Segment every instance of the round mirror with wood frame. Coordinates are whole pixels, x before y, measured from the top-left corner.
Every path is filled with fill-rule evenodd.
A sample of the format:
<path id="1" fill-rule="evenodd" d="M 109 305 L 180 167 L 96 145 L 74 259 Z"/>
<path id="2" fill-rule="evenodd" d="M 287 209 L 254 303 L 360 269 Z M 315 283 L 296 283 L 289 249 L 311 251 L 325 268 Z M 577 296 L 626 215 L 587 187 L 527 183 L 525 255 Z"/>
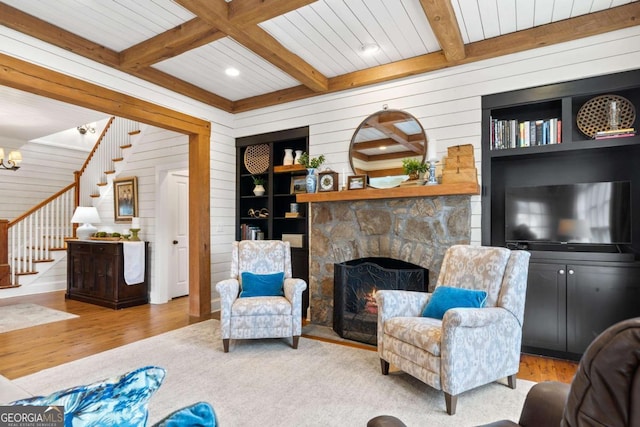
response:
<path id="1" fill-rule="evenodd" d="M 357 128 L 352 138 L 349 151 L 349 160 L 353 173 L 357 175 L 367 175 L 370 179 L 370 187 L 386 188 L 397 185 L 406 178 L 402 166 L 402 159 L 413 158 L 425 162 L 427 138 L 423 128 L 417 119 L 408 113 L 400 110 L 381 110 L 367 117 Z M 370 178 L 386 178 L 396 177 L 401 179 L 391 179 L 392 185 L 385 179 L 378 180 Z"/>

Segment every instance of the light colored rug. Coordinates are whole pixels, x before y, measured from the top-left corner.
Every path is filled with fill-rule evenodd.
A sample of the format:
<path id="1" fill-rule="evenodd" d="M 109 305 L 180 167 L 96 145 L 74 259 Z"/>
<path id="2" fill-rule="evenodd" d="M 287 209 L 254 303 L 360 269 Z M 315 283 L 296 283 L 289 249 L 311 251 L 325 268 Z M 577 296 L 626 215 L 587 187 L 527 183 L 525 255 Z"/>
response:
<path id="1" fill-rule="evenodd" d="M 4 306 L 0 306 L 0 333 L 44 324 L 74 318 L 79 316 L 73 314 L 48 308 L 41 305 L 26 303 L 15 304 Z"/>
<path id="2" fill-rule="evenodd" d="M 218 320 L 209 320 L 17 379 L 14 383 L 35 394 L 48 394 L 59 389 L 95 381 L 147 365 L 161 366 L 167 370 L 166 380 L 150 401 L 150 423 L 155 422 L 174 410 L 198 401 L 206 401 L 212 403 L 222 427 L 365 426 L 368 420 L 377 415 L 387 414 L 399 417 L 409 426 L 471 426 L 505 418 L 517 420 L 526 394 L 533 383 L 519 379 L 517 390 L 512 390 L 502 384 L 490 384 L 460 395 L 456 416 L 446 415 L 443 395 L 408 375 L 397 371 L 385 377 L 380 372 L 379 360 L 376 352 L 301 337 L 298 350 L 293 350 L 286 339 L 231 341 L 230 353 L 223 353 Z"/>

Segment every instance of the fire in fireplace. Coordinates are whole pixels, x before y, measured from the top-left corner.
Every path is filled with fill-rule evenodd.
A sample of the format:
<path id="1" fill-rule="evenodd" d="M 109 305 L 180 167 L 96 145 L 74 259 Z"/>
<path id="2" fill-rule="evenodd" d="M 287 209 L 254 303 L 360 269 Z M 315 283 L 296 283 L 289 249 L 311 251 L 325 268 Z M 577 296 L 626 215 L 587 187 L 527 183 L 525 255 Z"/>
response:
<path id="1" fill-rule="evenodd" d="M 367 257 L 334 264 L 334 292 L 333 325 L 334 331 L 344 338 L 375 345 L 377 341 L 377 315 L 378 309 L 375 298 L 375 293 L 379 290 L 395 289 L 428 292 L 429 270 L 414 264 L 392 258 L 378 257 Z"/>

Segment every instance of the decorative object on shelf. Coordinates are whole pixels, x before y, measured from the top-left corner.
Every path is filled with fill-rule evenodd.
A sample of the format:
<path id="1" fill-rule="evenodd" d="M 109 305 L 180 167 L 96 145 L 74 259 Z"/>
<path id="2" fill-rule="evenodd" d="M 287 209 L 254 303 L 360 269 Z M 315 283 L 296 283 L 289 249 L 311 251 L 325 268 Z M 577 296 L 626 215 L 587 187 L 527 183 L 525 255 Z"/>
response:
<path id="1" fill-rule="evenodd" d="M 247 147 L 244 154 L 244 164 L 248 171 L 253 174 L 260 174 L 266 172 L 269 167 L 269 144 L 259 144 Z"/>
<path id="2" fill-rule="evenodd" d="M 304 152 L 300 155 L 299 163 L 307 169 L 311 168 L 316 169 L 320 167 L 325 161 L 325 156 L 321 155 L 317 157 L 309 157 L 308 153 Z"/>
<path id="3" fill-rule="evenodd" d="M 291 184 L 290 193 L 292 194 L 305 193 L 307 192 L 306 183 L 306 176 L 304 175 L 292 175 L 291 180 Z"/>
<path id="4" fill-rule="evenodd" d="M 614 130 L 612 126 L 619 128 L 632 128 L 636 115 L 634 106 L 629 100 L 621 96 L 612 94 L 607 94 L 595 97 L 586 102 L 578 111 L 576 120 L 579 130 L 584 134 L 592 138 L 594 138 L 598 132 Z M 616 111 L 612 118 L 612 110 Z M 616 123 L 611 123 L 613 119 Z"/>
<path id="5" fill-rule="evenodd" d="M 283 165 L 290 165 L 294 164 L 293 149 L 287 148 L 284 149 L 285 154 L 283 160 Z"/>
<path id="6" fill-rule="evenodd" d="M 253 192 L 255 196 L 263 196 L 265 192 L 264 183 L 265 185 L 265 180 L 263 177 L 259 176 L 252 176 L 253 181 L 255 188 L 254 186 Z"/>
<path id="7" fill-rule="evenodd" d="M 77 206 L 71 220 L 72 223 L 76 223 L 83 224 L 76 229 L 76 235 L 78 239 L 85 240 L 89 239 L 91 235 L 97 231 L 97 228 L 91 224 L 94 223 L 98 223 L 101 221 L 96 207 L 89 207 Z"/>
<path id="8" fill-rule="evenodd" d="M 435 138 L 430 138 L 428 142 L 427 160 L 429 165 L 429 171 L 428 169 L 429 174 L 428 179 L 426 183 L 428 185 L 437 185 L 438 183 L 436 175 L 436 165 L 438 161 L 437 156 L 437 152 L 436 147 L 437 143 Z"/>
<path id="9" fill-rule="evenodd" d="M 356 190 L 365 189 L 366 187 L 366 175 L 353 175 L 348 177 L 348 181 L 347 188 L 349 190 Z"/>
<path id="10" fill-rule="evenodd" d="M 137 177 L 126 177 L 113 180 L 114 208 L 114 223 L 129 223 L 132 219 L 138 215 Z"/>
<path id="11" fill-rule="evenodd" d="M 424 174 L 428 169 L 428 165 L 421 160 L 414 158 L 404 158 L 402 161 L 402 165 L 404 173 L 409 176 L 409 180 L 415 180 L 419 179 L 420 174 Z"/>
<path id="12" fill-rule="evenodd" d="M 326 170 L 318 173 L 319 181 L 319 186 L 318 191 L 322 192 L 329 191 L 337 191 L 339 186 L 338 181 L 338 173 L 331 170 Z"/>
<path id="13" fill-rule="evenodd" d="M 303 152 L 303 150 L 295 150 L 295 155 L 293 164 L 300 164 L 300 158 Z"/>
<path id="14" fill-rule="evenodd" d="M 397 176 L 377 177 L 369 177 L 369 187 L 380 189 L 384 189 L 393 188 L 400 186 L 404 183 L 409 179 L 409 175 L 395 175 Z"/>
<path id="15" fill-rule="evenodd" d="M 0 167 L 9 170 L 17 171 L 20 167 L 20 162 L 22 161 L 22 157 L 20 151 L 15 150 L 10 152 L 6 163 L 4 162 L 5 158 L 4 149 L 0 147 Z"/>
<path id="16" fill-rule="evenodd" d="M 293 213 L 298 213 L 299 211 L 299 207 L 298 203 L 290 203 L 290 212 Z"/>
<path id="17" fill-rule="evenodd" d="M 448 147 L 446 160 L 442 175 L 442 183 L 445 184 L 469 182 L 477 183 L 477 171 L 475 167 L 474 152 L 473 144 L 461 145 Z"/>
<path id="18" fill-rule="evenodd" d="M 315 193 L 317 189 L 317 178 L 316 171 L 317 173 L 317 168 L 307 168 L 308 173 L 306 177 L 306 192 L 309 193 Z"/>
<path id="19" fill-rule="evenodd" d="M 131 220 L 131 224 L 130 228 L 131 236 L 128 241 L 140 241 L 138 234 L 140 230 L 140 221 L 139 217 L 133 217 Z"/>
<path id="20" fill-rule="evenodd" d="M 269 211 L 266 207 L 261 209 L 249 209 L 248 214 L 250 217 L 255 218 L 268 218 L 269 216 Z"/>

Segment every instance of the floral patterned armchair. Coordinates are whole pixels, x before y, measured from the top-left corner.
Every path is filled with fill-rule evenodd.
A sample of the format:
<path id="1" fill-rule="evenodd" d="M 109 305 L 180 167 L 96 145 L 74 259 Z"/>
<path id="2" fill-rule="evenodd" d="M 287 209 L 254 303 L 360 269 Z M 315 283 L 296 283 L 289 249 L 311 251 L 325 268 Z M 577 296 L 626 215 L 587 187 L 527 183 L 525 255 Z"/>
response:
<path id="1" fill-rule="evenodd" d="M 482 308 L 451 308 L 444 313 L 442 320 L 422 316 L 423 311 L 433 294 L 416 292 L 392 290 L 381 290 L 376 293 L 378 307 L 377 349 L 381 362 L 382 374 L 387 375 L 391 364 L 434 388 L 444 392 L 447 414 L 455 414 L 458 395 L 468 390 L 507 377 L 510 388 L 515 388 L 519 364 L 528 269 L 530 253 L 523 251 L 512 251 L 505 248 L 456 245 L 447 249 L 436 285 L 436 289 L 440 286 L 486 291 L 486 299 Z"/>
<path id="2" fill-rule="evenodd" d="M 305 280 L 292 278 L 290 243 L 276 240 L 247 240 L 232 243 L 231 278 L 220 281 L 215 285 L 221 300 L 221 331 L 224 351 L 229 352 L 229 339 L 247 339 L 292 337 L 292 348 L 297 348 L 302 325 L 302 294 L 307 286 Z M 258 296 L 239 298 L 242 282 L 241 278 L 243 272 L 266 274 L 284 272 L 283 296 Z"/>

